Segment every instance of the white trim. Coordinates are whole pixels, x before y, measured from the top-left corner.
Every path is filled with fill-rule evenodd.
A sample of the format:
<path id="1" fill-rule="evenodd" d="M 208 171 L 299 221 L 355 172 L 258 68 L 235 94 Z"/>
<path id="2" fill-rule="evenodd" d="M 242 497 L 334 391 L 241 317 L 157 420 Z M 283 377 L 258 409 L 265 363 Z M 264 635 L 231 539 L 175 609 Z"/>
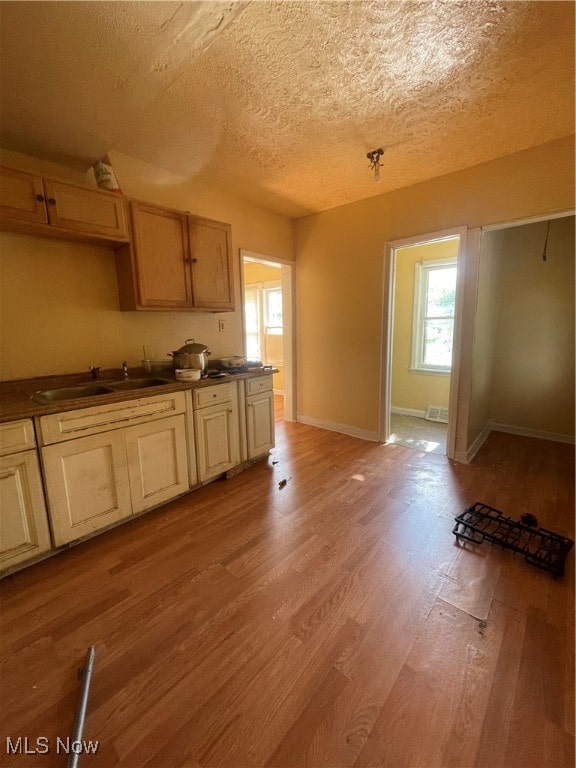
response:
<path id="1" fill-rule="evenodd" d="M 361 439 L 378 442 L 380 437 L 377 432 L 364 430 L 348 425 L 340 424 L 333 422 L 306 416 L 302 414 L 298 413 L 297 417 L 297 421 L 304 424 L 344 434 Z"/>
<path id="2" fill-rule="evenodd" d="M 565 444 L 575 444 L 575 436 L 561 433 L 555 433 L 508 425 L 504 425 L 493 422 L 489 422 L 471 444 L 466 451 L 458 451 L 455 455 L 455 460 L 464 463 L 470 463 L 474 458 L 492 431 L 505 433 L 562 443 Z"/>
<path id="3" fill-rule="evenodd" d="M 264 263 L 270 266 L 280 266 L 283 292 L 283 333 L 284 401 L 284 421 L 295 421 L 297 409 L 296 395 L 297 391 L 296 384 L 296 329 L 295 262 L 262 254 L 245 249 L 240 248 L 241 315 L 242 319 L 242 337 L 244 345 L 244 330 L 245 326 L 244 307 L 244 274 L 243 265 L 244 261 Z"/>
<path id="4" fill-rule="evenodd" d="M 283 395 L 285 394 L 284 390 L 277 389 L 273 389 L 273 394 L 276 395 Z"/>
<path id="5" fill-rule="evenodd" d="M 390 409 L 391 414 L 401 415 L 412 416 L 420 418 L 425 418 L 426 412 L 425 410 L 419 410 L 399 407 L 392 405 Z"/>
<path id="6" fill-rule="evenodd" d="M 487 439 L 491 431 L 490 424 L 487 424 L 481 432 L 467 449 L 466 451 L 458 451 L 455 455 L 455 460 L 467 464 L 471 462 Z"/>
<path id="7" fill-rule="evenodd" d="M 569 444 L 575 444 L 575 436 L 562 433 L 556 433 L 509 425 L 499 424 L 500 423 L 490 422 L 489 426 L 491 430 L 506 433 L 545 440 Z"/>
<path id="8" fill-rule="evenodd" d="M 437 375 L 450 376 L 452 371 L 449 369 L 420 368 L 412 368 L 408 368 L 410 373 L 420 375 L 430 375 L 439 376 Z"/>
<path id="9" fill-rule="evenodd" d="M 240 252 L 242 259 L 249 262 L 262 263 L 268 266 L 277 267 L 278 265 L 295 266 L 295 262 L 277 257 L 274 257 L 245 249 L 241 248 Z"/>
<path id="10" fill-rule="evenodd" d="M 486 232 L 504 229 L 538 223 L 545 221 L 574 216 L 576 213 L 575 209 L 565 211 L 547 214 L 543 214 L 527 218 L 485 225 L 481 227 L 482 232 Z"/>

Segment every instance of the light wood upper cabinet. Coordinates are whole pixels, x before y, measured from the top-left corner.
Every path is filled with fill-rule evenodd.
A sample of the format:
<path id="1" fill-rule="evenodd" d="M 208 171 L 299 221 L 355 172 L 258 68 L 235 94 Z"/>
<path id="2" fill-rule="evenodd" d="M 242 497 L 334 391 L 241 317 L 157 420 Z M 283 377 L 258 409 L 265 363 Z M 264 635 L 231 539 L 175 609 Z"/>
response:
<path id="1" fill-rule="evenodd" d="M 133 200 L 130 205 L 133 232 L 132 247 L 124 247 L 116 253 L 116 263 L 121 309 L 177 309 L 190 307 L 192 299 L 186 215 L 181 212 Z"/>
<path id="2" fill-rule="evenodd" d="M 231 244 L 231 228 L 229 224 L 193 216 L 189 216 L 189 223 L 192 276 L 193 303 L 196 308 L 220 311 L 230 311 L 234 309 L 234 292 Z"/>
<path id="3" fill-rule="evenodd" d="M 124 197 L 107 191 L 57 180 L 48 179 L 22 171 L 0 167 L 0 224 L 2 229 L 27 234 L 112 243 L 128 241 L 126 202 Z"/>
<path id="4" fill-rule="evenodd" d="M 97 235 L 113 239 L 128 239 L 128 234 L 124 198 L 115 193 L 72 184 L 44 179 L 44 186 L 48 208 L 48 216 L 51 225 L 84 233 Z"/>
<path id="5" fill-rule="evenodd" d="M 42 177 L 10 168 L 0 167 L 0 212 L 2 219 L 9 218 L 22 221 L 41 223 L 47 223 L 48 219 Z"/>
<path id="6" fill-rule="evenodd" d="M 131 201 L 130 208 L 132 223 L 132 245 L 119 248 L 115 254 L 120 306 L 122 310 L 170 310 L 230 311 L 234 309 L 234 288 L 231 249 L 231 227 L 227 224 L 188 215 L 182 212 L 138 201 Z"/>

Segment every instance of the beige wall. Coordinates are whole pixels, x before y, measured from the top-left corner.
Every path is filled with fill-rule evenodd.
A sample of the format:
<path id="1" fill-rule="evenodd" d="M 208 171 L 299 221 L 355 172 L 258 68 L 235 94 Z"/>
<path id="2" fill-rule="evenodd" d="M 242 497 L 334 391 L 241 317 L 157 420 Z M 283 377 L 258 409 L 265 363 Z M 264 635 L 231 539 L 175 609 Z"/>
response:
<path id="1" fill-rule="evenodd" d="M 574 136 L 559 140 L 439 178 L 302 219 L 296 222 L 298 350 L 298 411 L 304 418 L 352 429 L 369 437 L 378 437 L 381 382 L 380 363 L 383 330 L 382 309 L 384 254 L 387 241 L 468 225 L 472 227 L 573 208 L 574 202 Z"/>
<path id="2" fill-rule="evenodd" d="M 450 376 L 445 374 L 434 374 L 414 373 L 410 371 L 414 301 L 415 263 L 447 258 L 456 258 L 458 254 L 458 239 L 452 239 L 397 249 L 396 256 L 393 337 L 393 350 L 391 396 L 392 407 L 421 411 L 425 411 L 429 404 L 447 408 L 449 403 L 450 383 Z"/>
<path id="3" fill-rule="evenodd" d="M 253 262 L 244 262 L 243 268 L 244 272 L 244 285 L 281 280 L 282 276 L 281 267 L 275 267 L 265 264 Z M 270 359 L 276 361 L 284 359 L 283 348 L 283 336 L 269 336 L 266 337 L 266 348 Z M 279 393 L 284 391 L 284 365 L 275 363 L 279 371 L 273 375 L 273 386 L 275 391 Z"/>
<path id="4" fill-rule="evenodd" d="M 574 217 L 551 221 L 546 262 L 542 259 L 547 223 L 541 223 L 489 233 L 497 264 L 499 288 L 499 303 L 495 331 L 491 402 L 491 420 L 497 424 L 565 435 L 574 435 L 575 345 L 574 324 L 575 313 L 574 290 L 575 271 L 574 266 Z"/>
<path id="5" fill-rule="evenodd" d="M 193 337 L 209 345 L 214 356 L 241 354 L 243 350 L 239 249 L 243 248 L 293 261 L 293 224 L 291 220 L 113 151 L 111 159 L 120 184 L 126 195 L 231 223 L 235 267 L 237 311 L 231 313 L 119 312 L 113 252 L 102 247 L 5 234 L 0 235 L 0 379 L 7 379 L 86 370 L 90 364 L 118 367 L 124 358 L 131 366 L 140 364 L 143 344 L 154 346 L 158 357 L 180 347 L 185 339 Z M 92 173 L 83 174 L 11 152 L 0 151 L 0 162 L 14 167 L 94 184 Z M 218 332 L 217 319 L 226 317 L 226 331 Z"/>

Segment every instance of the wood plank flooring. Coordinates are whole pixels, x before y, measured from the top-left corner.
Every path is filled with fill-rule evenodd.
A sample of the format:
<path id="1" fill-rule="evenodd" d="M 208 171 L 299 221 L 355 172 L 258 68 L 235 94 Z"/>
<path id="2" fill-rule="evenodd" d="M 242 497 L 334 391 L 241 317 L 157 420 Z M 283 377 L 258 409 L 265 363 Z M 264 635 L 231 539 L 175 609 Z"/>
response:
<path id="1" fill-rule="evenodd" d="M 494 433 L 469 467 L 400 446 L 382 446 L 309 426 L 278 421 L 277 446 L 267 460 L 6 579 L 2 583 L 0 766 L 64 766 L 55 738 L 71 736 L 79 690 L 77 672 L 91 643 L 97 652 L 84 738 L 100 741 L 97 754 L 81 756 L 82 768 L 209 768 L 332 766 L 555 768 L 574 765 L 574 553 L 570 555 L 566 578 L 558 580 L 525 564 L 520 557 L 485 546 L 474 550 L 458 548 L 451 532 L 454 515 L 480 500 L 516 517 L 531 510 L 547 528 L 574 537 L 574 450 L 571 446 Z M 7 738 L 28 737 L 31 750 L 40 736 L 50 738 L 50 753 L 6 755 Z"/>

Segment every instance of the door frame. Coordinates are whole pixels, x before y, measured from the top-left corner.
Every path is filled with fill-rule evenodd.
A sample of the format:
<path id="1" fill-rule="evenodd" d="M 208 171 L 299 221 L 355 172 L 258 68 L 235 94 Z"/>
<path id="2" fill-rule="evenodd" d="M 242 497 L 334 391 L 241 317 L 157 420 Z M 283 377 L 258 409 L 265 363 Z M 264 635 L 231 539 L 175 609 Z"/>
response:
<path id="1" fill-rule="evenodd" d="M 457 276 L 453 344 L 453 351 L 449 401 L 449 417 L 446 454 L 448 458 L 454 458 L 456 451 L 456 440 L 458 421 L 458 411 L 461 404 L 459 399 L 463 317 L 464 310 L 465 264 L 470 230 L 466 227 L 454 228 L 387 242 L 385 254 L 383 295 L 381 368 L 380 375 L 380 413 L 379 436 L 380 442 L 387 442 L 390 434 L 391 389 L 394 307 L 397 251 L 403 248 L 458 237 L 459 243 L 457 261 Z M 479 241 L 479 234 L 471 239 Z"/>
<path id="2" fill-rule="evenodd" d="M 295 421 L 297 412 L 296 403 L 296 355 L 295 342 L 296 338 L 295 285 L 295 262 L 255 252 L 245 249 L 240 249 L 240 271 L 241 293 L 242 339 L 244 355 L 246 353 L 245 344 L 244 273 L 243 267 L 245 259 L 251 261 L 281 268 L 283 316 L 283 346 L 284 368 L 284 420 L 289 421 Z"/>

